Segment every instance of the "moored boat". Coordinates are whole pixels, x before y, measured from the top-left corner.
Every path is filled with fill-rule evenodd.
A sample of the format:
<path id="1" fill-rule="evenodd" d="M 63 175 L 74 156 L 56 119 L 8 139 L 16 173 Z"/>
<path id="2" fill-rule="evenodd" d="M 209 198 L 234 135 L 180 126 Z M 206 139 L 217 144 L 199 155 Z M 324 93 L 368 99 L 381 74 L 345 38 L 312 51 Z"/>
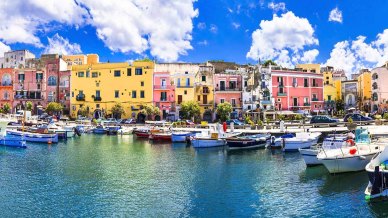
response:
<path id="1" fill-rule="evenodd" d="M 368 199 L 372 199 L 376 198 L 387 197 L 388 195 L 388 147 L 385 147 L 383 151 L 377 155 L 373 157 L 371 161 L 366 165 L 365 170 L 367 171 L 369 180 L 368 185 L 365 191 L 365 198 Z"/>
<path id="2" fill-rule="evenodd" d="M 107 132 L 107 128 L 106 128 L 101 125 L 100 125 L 96 127 L 91 131 L 95 134 L 106 134 Z"/>
<path id="3" fill-rule="evenodd" d="M 171 132 L 151 132 L 150 136 L 149 134 L 149 138 L 150 140 L 159 141 L 171 141 L 171 134 L 172 136 Z"/>
<path id="4" fill-rule="evenodd" d="M 188 137 L 193 134 L 190 132 L 173 132 L 171 138 L 172 142 L 185 142 L 187 141 L 187 137 Z"/>
<path id="5" fill-rule="evenodd" d="M 296 133 L 295 137 L 289 138 L 284 138 L 281 140 L 283 149 L 283 151 L 287 152 L 292 151 L 298 151 L 299 148 L 308 148 L 312 146 L 313 145 L 317 144 L 319 138 L 321 134 L 322 133 L 301 132 L 300 133 Z"/>
<path id="6" fill-rule="evenodd" d="M 138 128 L 140 129 L 135 129 L 133 130 L 133 134 L 136 135 L 137 138 L 146 138 L 148 139 L 150 135 L 150 129 L 148 128 Z"/>
<path id="7" fill-rule="evenodd" d="M 15 137 L 6 135 L 7 136 L 4 136 L 0 137 L 0 145 L 9 147 L 22 148 L 27 148 L 26 143 L 26 142 L 23 138 L 19 137 Z"/>
<path id="8" fill-rule="evenodd" d="M 50 134 L 27 132 L 15 130 L 6 130 L 6 135 L 16 137 L 22 138 L 26 141 L 29 142 L 48 143 L 57 143 L 58 141 L 58 135 L 56 134 Z"/>
<path id="9" fill-rule="evenodd" d="M 230 150 L 244 149 L 263 148 L 267 145 L 270 138 L 270 134 L 256 134 L 258 135 L 238 136 L 227 138 L 225 139 L 226 141 L 227 148 Z"/>

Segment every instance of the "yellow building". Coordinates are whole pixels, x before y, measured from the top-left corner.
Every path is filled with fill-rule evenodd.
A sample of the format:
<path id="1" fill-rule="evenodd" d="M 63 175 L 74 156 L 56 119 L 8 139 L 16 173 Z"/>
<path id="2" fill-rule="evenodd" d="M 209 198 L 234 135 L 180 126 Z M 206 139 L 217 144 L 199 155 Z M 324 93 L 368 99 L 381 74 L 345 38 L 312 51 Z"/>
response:
<path id="1" fill-rule="evenodd" d="M 324 96 L 325 108 L 328 109 L 334 109 L 335 107 L 335 101 L 337 100 L 341 100 L 342 96 L 341 90 L 342 88 L 341 84 L 341 80 L 334 80 L 333 77 L 333 73 L 331 72 L 323 72 L 324 90 Z"/>
<path id="2" fill-rule="evenodd" d="M 359 102 L 359 108 L 369 112 L 371 103 L 372 89 L 371 91 L 372 86 L 371 81 L 372 79 L 371 72 L 367 70 L 362 70 L 357 78 L 358 84 L 357 83 L 358 89 L 358 96 L 360 101 Z"/>
<path id="3" fill-rule="evenodd" d="M 200 111 L 202 120 L 210 122 L 214 119 L 213 115 L 215 102 L 214 101 L 214 83 L 213 79 L 214 71 L 214 67 L 212 66 L 208 66 L 204 65 L 199 67 L 199 70 L 196 76 L 195 80 L 195 93 L 196 99 L 200 106 Z"/>
<path id="4" fill-rule="evenodd" d="M 98 118 L 102 116 L 109 116 L 111 113 L 111 109 L 116 103 L 120 103 L 123 107 L 126 113 L 121 118 L 136 118 L 141 122 L 146 117 L 138 114 L 144 105 L 152 105 L 153 101 L 153 81 L 154 63 L 146 61 L 136 61 L 131 65 L 124 63 L 104 63 L 85 65 L 73 65 L 71 75 L 71 117 L 76 118 L 80 108 L 83 107 L 88 111 L 90 117 Z"/>
<path id="5" fill-rule="evenodd" d="M 71 70 L 71 67 L 74 65 L 84 65 L 88 64 L 88 65 L 92 64 L 96 64 L 99 63 L 99 56 L 96 54 L 88 54 L 86 55 L 82 54 L 78 54 L 76 55 L 63 55 L 62 58 L 68 65 L 68 70 Z"/>
<path id="6" fill-rule="evenodd" d="M 302 69 L 302 71 L 307 72 L 311 72 L 320 73 L 321 70 L 320 65 L 321 64 L 299 64 L 295 67 L 298 68 Z"/>

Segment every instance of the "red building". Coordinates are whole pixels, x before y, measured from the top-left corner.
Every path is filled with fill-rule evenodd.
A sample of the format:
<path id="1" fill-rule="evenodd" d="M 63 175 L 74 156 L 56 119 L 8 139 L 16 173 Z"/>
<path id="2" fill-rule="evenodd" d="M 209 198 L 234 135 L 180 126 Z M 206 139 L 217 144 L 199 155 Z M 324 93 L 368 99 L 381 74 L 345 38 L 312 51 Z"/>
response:
<path id="1" fill-rule="evenodd" d="M 287 70 L 272 70 L 271 74 L 272 86 L 272 94 L 275 99 L 275 106 L 276 110 L 307 110 L 315 112 L 323 110 L 324 101 L 323 92 L 323 75 L 319 73 L 306 72 Z"/>
<path id="2" fill-rule="evenodd" d="M 4 69 L 0 69 L 0 76 L 1 80 L 0 89 L 0 106 L 1 108 L 5 105 L 4 104 L 8 103 L 12 111 L 13 101 L 13 80 L 15 72 L 15 69 L 7 68 L 2 68 Z"/>

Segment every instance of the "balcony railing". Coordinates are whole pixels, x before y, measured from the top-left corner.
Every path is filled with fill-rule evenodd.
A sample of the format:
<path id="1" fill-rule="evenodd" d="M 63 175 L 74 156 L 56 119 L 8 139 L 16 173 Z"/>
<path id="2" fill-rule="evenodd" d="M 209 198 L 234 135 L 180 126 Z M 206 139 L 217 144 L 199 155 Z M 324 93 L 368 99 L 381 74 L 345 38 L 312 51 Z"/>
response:
<path id="1" fill-rule="evenodd" d="M 215 91 L 225 91 L 223 92 L 232 91 L 242 91 L 242 90 L 241 86 L 240 88 L 232 88 L 226 87 L 224 88 L 215 88 Z"/>
<path id="2" fill-rule="evenodd" d="M 170 89 L 171 87 L 171 85 L 154 85 L 154 89 L 162 89 L 160 90 Z"/>
<path id="3" fill-rule="evenodd" d="M 278 96 L 287 96 L 287 93 L 285 92 L 278 92 Z"/>
<path id="4" fill-rule="evenodd" d="M 191 88 L 194 86 L 192 85 L 177 85 L 176 88 Z"/>
<path id="5" fill-rule="evenodd" d="M 14 99 L 19 99 L 34 100 L 42 100 L 44 99 L 40 96 L 41 97 L 36 96 L 38 97 L 33 97 L 25 95 L 16 95 L 15 94 Z"/>
<path id="6" fill-rule="evenodd" d="M 311 106 L 311 104 L 309 103 L 304 103 L 303 106 Z"/>
<path id="7" fill-rule="evenodd" d="M 260 103 L 264 105 L 270 105 L 271 103 L 271 101 L 269 100 L 261 100 Z"/>
<path id="8" fill-rule="evenodd" d="M 85 95 L 84 94 L 82 95 L 77 95 L 76 98 L 77 101 L 85 101 Z"/>
<path id="9" fill-rule="evenodd" d="M 94 96 L 94 101 L 101 101 L 102 100 L 101 96 L 96 96 L 95 98 Z"/>
<path id="10" fill-rule="evenodd" d="M 312 98 L 312 101 L 319 101 L 319 99 L 317 98 Z"/>
<path id="11" fill-rule="evenodd" d="M 6 83 L 1 83 L 1 86 L 13 86 L 13 84 L 11 83 L 4 82 Z"/>

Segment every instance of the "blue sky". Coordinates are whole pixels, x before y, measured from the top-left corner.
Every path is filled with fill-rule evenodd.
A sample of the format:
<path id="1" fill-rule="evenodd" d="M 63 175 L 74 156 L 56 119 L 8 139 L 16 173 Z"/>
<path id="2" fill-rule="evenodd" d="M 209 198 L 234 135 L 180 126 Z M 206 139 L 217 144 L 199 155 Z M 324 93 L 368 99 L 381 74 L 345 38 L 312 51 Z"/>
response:
<path id="1" fill-rule="evenodd" d="M 0 51 L 11 49 L 29 49 L 37 55 L 47 52 L 72 53 L 98 53 L 101 61 L 126 61 L 146 57 L 163 62 L 169 61 L 196 62 L 203 62 L 207 60 L 217 60 L 234 61 L 240 63 L 255 63 L 259 60 L 272 59 L 285 66 L 290 67 L 298 63 L 311 62 L 326 64 L 345 69 L 348 73 L 355 72 L 361 68 L 372 68 L 388 60 L 388 29 L 388 20 L 385 16 L 388 12 L 388 1 L 382 0 L 368 1 L 355 0 L 351 1 L 303 0 L 278 1 L 258 0 L 243 0 L 239 1 L 223 0 L 180 0 L 118 0 L 114 1 L 72 0 L 57 1 L 53 0 L 5 0 L 0 6 Z"/>

